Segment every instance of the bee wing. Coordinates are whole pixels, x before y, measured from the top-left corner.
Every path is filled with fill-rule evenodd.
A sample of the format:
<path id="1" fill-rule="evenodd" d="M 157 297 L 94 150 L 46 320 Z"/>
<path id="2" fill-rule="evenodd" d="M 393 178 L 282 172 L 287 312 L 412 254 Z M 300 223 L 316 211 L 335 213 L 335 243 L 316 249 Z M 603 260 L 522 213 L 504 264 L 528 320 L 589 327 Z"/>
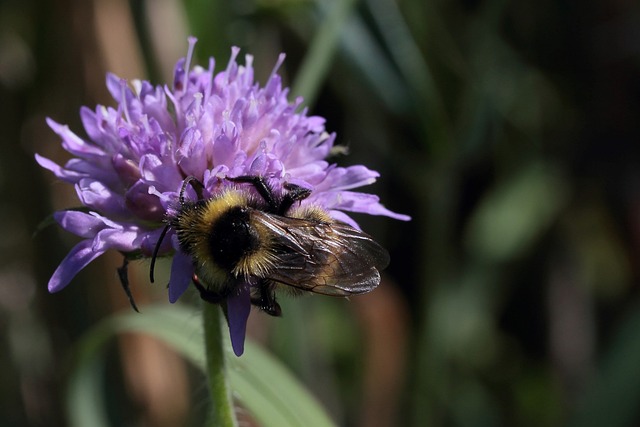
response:
<path id="1" fill-rule="evenodd" d="M 311 292 L 335 296 L 346 296 L 368 292 L 375 288 L 380 282 L 380 271 L 389 264 L 389 253 L 368 235 L 346 224 L 338 222 L 326 223 L 303 219 L 277 216 L 260 212 L 256 219 L 268 229 L 277 260 L 277 266 L 265 276 L 266 279 Z"/>

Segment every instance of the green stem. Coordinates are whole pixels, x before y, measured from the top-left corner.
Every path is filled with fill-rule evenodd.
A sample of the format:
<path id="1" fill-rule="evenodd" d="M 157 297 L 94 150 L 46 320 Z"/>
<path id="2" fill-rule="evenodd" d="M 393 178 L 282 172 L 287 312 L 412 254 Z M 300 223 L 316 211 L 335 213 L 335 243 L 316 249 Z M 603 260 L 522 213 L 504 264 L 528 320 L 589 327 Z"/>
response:
<path id="1" fill-rule="evenodd" d="M 220 306 L 214 304 L 204 303 L 203 308 L 204 335 L 206 351 L 206 359 L 205 364 L 208 377 L 208 386 L 210 391 L 212 402 L 212 407 L 208 425 L 212 427 L 237 427 L 237 423 L 231 397 L 231 393 L 226 374 L 225 367 L 225 355 L 223 342 L 223 326 L 225 324 Z"/>

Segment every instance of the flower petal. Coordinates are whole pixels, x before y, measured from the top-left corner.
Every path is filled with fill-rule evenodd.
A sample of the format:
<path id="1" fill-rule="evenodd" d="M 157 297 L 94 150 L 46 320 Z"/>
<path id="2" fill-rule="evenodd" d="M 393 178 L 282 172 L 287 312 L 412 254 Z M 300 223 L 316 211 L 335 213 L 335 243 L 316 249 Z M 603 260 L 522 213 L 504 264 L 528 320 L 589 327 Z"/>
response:
<path id="1" fill-rule="evenodd" d="M 88 143 L 71 131 L 67 125 L 60 124 L 49 118 L 47 118 L 47 123 L 51 129 L 61 137 L 63 141 L 62 144 L 64 149 L 70 153 L 79 157 L 100 156 L 104 154 L 102 150 L 94 145 Z"/>
<path id="2" fill-rule="evenodd" d="M 61 290 L 68 285 L 75 275 L 92 261 L 104 253 L 104 250 L 100 251 L 94 250 L 91 238 L 80 242 L 73 248 L 61 263 L 53 274 L 49 282 L 48 287 L 49 292 L 53 293 Z"/>
<path id="3" fill-rule="evenodd" d="M 93 245 L 93 249 L 104 252 L 108 249 L 112 248 L 125 253 L 132 252 L 139 248 L 134 245 L 140 233 L 138 229 L 127 228 L 129 229 L 106 229 L 99 232 L 94 238 Z"/>
<path id="4" fill-rule="evenodd" d="M 403 221 L 411 221 L 411 216 L 403 214 L 396 213 L 388 209 L 381 204 L 377 203 L 370 206 L 365 212 L 366 213 L 372 215 L 377 215 L 386 216 L 395 219 Z"/>
<path id="5" fill-rule="evenodd" d="M 135 216 L 146 221 L 150 221 L 161 222 L 165 213 L 158 197 L 153 194 L 149 194 L 149 185 L 140 180 L 127 190 L 125 194 L 125 203 L 128 210 Z"/>
<path id="6" fill-rule="evenodd" d="M 244 344 L 246 332 L 246 328 L 248 317 L 250 313 L 251 304 L 250 297 L 250 287 L 247 282 L 238 287 L 238 294 L 231 296 L 227 299 L 227 308 L 229 328 L 232 347 L 236 356 L 241 356 L 244 351 Z"/>
<path id="7" fill-rule="evenodd" d="M 205 144 L 203 140 L 202 133 L 197 128 L 189 128 L 184 134 L 179 148 L 177 154 L 179 159 L 178 164 L 185 175 L 201 176 L 204 170 L 206 170 L 208 161 L 205 149 Z"/>
<path id="8" fill-rule="evenodd" d="M 69 210 L 71 211 L 62 211 L 54 213 L 54 218 L 60 225 L 65 230 L 84 238 L 92 238 L 100 231 L 106 227 L 105 222 L 99 217 L 85 213 L 85 212 Z"/>
<path id="9" fill-rule="evenodd" d="M 355 222 L 352 218 L 342 211 L 336 210 L 330 210 L 329 213 L 331 217 L 335 220 L 345 223 L 358 230 L 361 230 L 360 226 Z"/>
<path id="10" fill-rule="evenodd" d="M 361 165 L 357 165 L 344 168 L 342 167 L 337 167 L 330 170 L 324 182 L 317 187 L 318 192 L 327 189 L 335 191 L 347 190 L 367 185 L 374 183 L 379 176 L 379 173 L 371 170 Z M 327 184 L 331 187 L 326 188 Z"/>
<path id="11" fill-rule="evenodd" d="M 194 273 L 194 269 L 191 257 L 177 250 L 173 258 L 169 286 L 169 301 L 174 304 L 185 291 L 186 291 Z"/>
<path id="12" fill-rule="evenodd" d="M 111 160 L 112 162 L 112 166 L 119 178 L 121 183 L 126 187 L 128 187 L 136 183 L 141 176 L 140 173 L 139 165 L 131 159 L 125 157 L 120 154 L 116 154 Z"/>
<path id="13" fill-rule="evenodd" d="M 91 178 L 82 178 L 76 185 L 76 189 L 78 196 L 84 205 L 101 212 L 117 216 L 122 216 L 126 217 L 129 213 L 126 207 L 123 195 L 116 193 L 99 181 Z"/>
<path id="14" fill-rule="evenodd" d="M 144 256 L 151 257 L 157 245 L 164 230 L 164 228 L 159 228 L 154 230 L 145 232 L 139 233 L 136 240 L 133 244 L 141 249 Z M 167 236 L 165 236 L 159 246 L 157 256 L 163 256 L 173 250 L 171 243 L 171 239 Z"/>
<path id="15" fill-rule="evenodd" d="M 149 183 L 155 185 L 159 190 L 164 191 L 168 189 L 172 190 L 180 185 L 183 178 L 180 174 L 176 164 L 167 161 L 154 154 L 149 153 L 141 157 L 139 165 L 140 173 L 143 179 Z"/>
<path id="16" fill-rule="evenodd" d="M 111 95 L 117 102 L 121 101 L 122 88 L 121 83 L 121 78 L 114 74 L 109 72 L 106 76 L 106 84 L 107 88 Z"/>
<path id="17" fill-rule="evenodd" d="M 348 191 L 332 191 L 309 197 L 309 200 L 331 210 L 343 210 L 364 213 L 372 215 L 381 215 L 400 220 L 407 221 L 411 219 L 409 216 L 392 212 L 379 203 L 379 197 L 372 194 Z"/>
<path id="18" fill-rule="evenodd" d="M 104 115 L 108 115 L 110 113 L 105 109 L 97 109 L 98 113 L 93 111 L 87 107 L 82 107 L 80 111 L 80 115 L 85 131 L 91 140 L 98 144 L 102 149 L 107 148 L 109 139 L 115 139 L 115 135 L 109 135 L 105 128 L 107 121 Z M 115 112 L 112 111 L 114 117 L 110 117 L 111 121 L 115 121 Z"/>
<path id="19" fill-rule="evenodd" d="M 71 170 L 66 169 L 60 166 L 51 160 L 35 153 L 35 157 L 38 164 L 44 168 L 54 173 L 57 178 L 70 183 L 74 183 L 78 181 L 84 175 Z"/>

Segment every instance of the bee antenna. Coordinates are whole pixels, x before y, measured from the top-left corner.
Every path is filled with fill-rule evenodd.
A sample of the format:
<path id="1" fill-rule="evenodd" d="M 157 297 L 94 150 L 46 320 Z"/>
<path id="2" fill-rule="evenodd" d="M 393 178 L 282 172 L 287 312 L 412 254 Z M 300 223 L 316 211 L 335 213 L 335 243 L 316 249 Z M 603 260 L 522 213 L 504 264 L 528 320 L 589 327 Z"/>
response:
<path id="1" fill-rule="evenodd" d="M 198 199 L 203 199 L 202 191 L 204 188 L 204 184 L 195 177 L 193 176 L 187 176 L 183 182 L 180 193 L 179 200 L 180 204 L 184 204 L 184 193 L 188 184 L 191 184 L 192 187 L 196 192 Z M 196 182 L 197 186 L 193 184 Z"/>
<path id="2" fill-rule="evenodd" d="M 160 247 L 162 242 L 168 231 L 170 226 L 166 225 L 162 231 L 160 235 L 159 239 L 154 249 L 151 261 L 150 268 L 150 282 L 154 284 L 154 272 L 155 264 Z"/>
<path id="3" fill-rule="evenodd" d="M 124 255 L 122 267 L 117 268 L 117 272 L 122 286 L 127 296 L 131 306 L 135 311 L 139 313 L 139 310 L 136 304 L 130 289 L 128 277 L 128 269 L 129 259 Z"/>

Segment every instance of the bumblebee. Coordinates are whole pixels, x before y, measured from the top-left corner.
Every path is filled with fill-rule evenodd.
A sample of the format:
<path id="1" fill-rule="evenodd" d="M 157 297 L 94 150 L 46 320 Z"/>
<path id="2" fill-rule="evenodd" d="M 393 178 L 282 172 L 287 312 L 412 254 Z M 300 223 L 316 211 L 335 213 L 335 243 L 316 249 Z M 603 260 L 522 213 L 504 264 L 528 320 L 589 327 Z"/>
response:
<path id="1" fill-rule="evenodd" d="M 221 303 L 244 283 L 251 282 L 251 303 L 272 316 L 281 316 L 281 308 L 276 299 L 276 289 L 285 286 L 295 293 L 308 292 L 333 296 L 348 296 L 372 291 L 380 282 L 380 273 L 389 263 L 389 253 L 365 233 L 330 217 L 326 211 L 316 206 L 302 207 L 297 203 L 310 195 L 312 191 L 293 184 L 285 184 L 283 194 L 276 194 L 265 179 L 259 176 L 242 176 L 228 179 L 237 185 L 210 199 L 202 198 L 203 184 L 194 177 L 186 178 L 181 189 L 177 213 L 167 219 L 167 227 L 175 231 L 181 250 L 193 259 L 195 270 L 193 281 L 203 300 L 213 303 Z M 190 184 L 199 196 L 197 201 L 186 200 L 184 194 Z M 153 282 L 153 266 L 154 256 L 151 269 L 151 277 Z"/>

